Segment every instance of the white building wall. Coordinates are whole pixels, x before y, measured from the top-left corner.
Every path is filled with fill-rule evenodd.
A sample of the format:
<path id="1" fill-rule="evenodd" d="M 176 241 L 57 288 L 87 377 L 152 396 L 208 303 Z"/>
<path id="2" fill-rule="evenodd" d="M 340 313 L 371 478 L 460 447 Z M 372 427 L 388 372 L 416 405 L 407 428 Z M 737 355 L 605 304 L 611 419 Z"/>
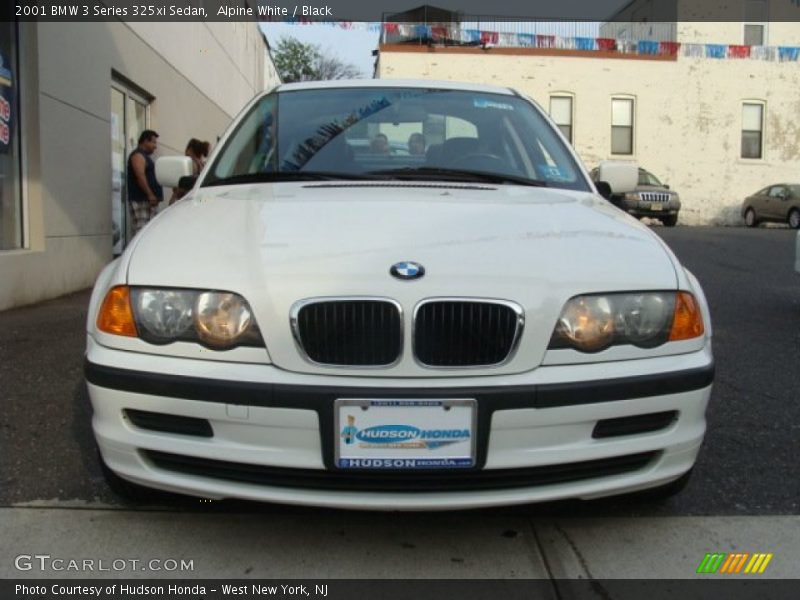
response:
<path id="1" fill-rule="evenodd" d="M 684 43 L 706 43 L 740 45 L 744 44 L 744 22 L 681 22 L 676 24 L 678 28 L 677 41 Z M 770 22 L 766 24 L 766 46 L 800 46 L 800 27 L 797 22 Z M 800 20 L 800 7 L 796 18 Z"/>
<path id="2" fill-rule="evenodd" d="M 232 118 L 257 93 L 265 89 L 265 62 L 269 61 L 266 47 L 256 24 L 249 22 L 164 22 L 160 23 L 144 22 L 130 22 L 126 25 L 144 42 Z"/>
<path id="3" fill-rule="evenodd" d="M 264 85 L 264 89 L 269 90 L 281 83 L 281 79 L 273 60 L 270 49 L 270 51 L 268 59 L 264 61 L 264 72 L 263 77 Z M 266 37 L 262 31 L 261 35 L 264 37 L 265 43 L 268 43 Z"/>
<path id="4" fill-rule="evenodd" d="M 0 310 L 53 297 L 91 286 L 102 267 L 112 259 L 110 90 L 113 77 L 123 77 L 152 97 L 150 126 L 159 132 L 159 155 L 182 154 L 188 139 L 195 137 L 215 143 L 244 104 L 265 87 L 269 55 L 256 23 L 139 23 L 101 22 L 97 23 L 25 23 L 21 28 L 21 108 L 27 241 L 25 249 L 0 252 Z"/>
<path id="5" fill-rule="evenodd" d="M 383 48 L 380 55 L 379 76 L 386 78 L 415 78 L 465 81 L 510 86 L 533 97 L 547 112 L 551 93 L 564 92 L 574 94 L 574 144 L 588 169 L 605 159 L 630 158 L 647 168 L 680 193 L 683 202 L 680 224 L 732 224 L 739 221 L 739 208 L 744 197 L 771 183 L 797 179 L 800 156 L 800 71 L 798 64 L 747 60 L 696 59 L 681 57 L 674 61 L 587 58 L 571 56 L 503 55 L 477 50 L 472 54 L 431 51 L 418 53 L 396 52 Z M 611 99 L 615 94 L 635 97 L 634 155 L 628 158 L 610 155 Z M 753 99 L 766 102 L 765 152 L 763 160 L 740 159 L 742 101 Z"/>
<path id="6" fill-rule="evenodd" d="M 746 3 L 758 0 L 717 0 L 710 2 L 691 0 L 678 0 L 674 3 L 657 0 L 632 0 L 616 13 L 612 20 L 600 26 L 601 36 L 628 39 L 664 39 L 662 26 L 670 22 L 678 27 L 677 42 L 693 43 L 744 44 L 744 21 L 752 17 L 752 11 L 746 11 Z M 768 23 L 766 45 L 800 46 L 797 24 L 800 19 L 800 3 L 789 0 L 764 0 L 760 7 L 765 15 L 763 21 Z M 726 19 L 722 23 L 717 19 Z"/>

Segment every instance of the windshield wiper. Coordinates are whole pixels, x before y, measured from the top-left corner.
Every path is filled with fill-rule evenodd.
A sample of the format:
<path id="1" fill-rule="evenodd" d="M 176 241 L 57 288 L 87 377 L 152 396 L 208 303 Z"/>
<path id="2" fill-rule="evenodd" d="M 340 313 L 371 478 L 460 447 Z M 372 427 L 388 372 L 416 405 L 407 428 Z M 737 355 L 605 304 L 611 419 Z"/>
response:
<path id="1" fill-rule="evenodd" d="M 500 184 L 509 183 L 539 187 L 548 187 L 548 182 L 515 175 L 492 172 L 479 171 L 434 167 L 405 167 L 407 168 L 373 171 L 366 172 L 367 175 L 389 176 L 395 179 L 404 180 L 434 180 L 457 181 L 477 181 Z"/>
<path id="2" fill-rule="evenodd" d="M 272 171 L 270 172 L 263 172 L 240 174 L 212 180 L 204 183 L 203 187 L 212 186 L 255 183 L 306 181 L 356 180 L 372 180 L 377 178 L 373 175 L 352 173 L 309 171 Z"/>

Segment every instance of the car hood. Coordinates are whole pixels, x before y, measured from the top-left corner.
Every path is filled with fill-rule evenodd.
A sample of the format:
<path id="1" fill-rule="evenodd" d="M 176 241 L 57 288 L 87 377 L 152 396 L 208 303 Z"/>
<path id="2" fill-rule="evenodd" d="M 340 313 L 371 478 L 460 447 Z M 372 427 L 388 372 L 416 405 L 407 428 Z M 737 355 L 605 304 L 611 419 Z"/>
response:
<path id="1" fill-rule="evenodd" d="M 527 324 L 518 356 L 499 371 L 518 372 L 540 364 L 555 323 L 566 299 L 582 293 L 677 288 L 674 260 L 653 232 L 596 196 L 581 192 L 518 186 L 338 182 L 313 182 L 202 188 L 156 217 L 139 235 L 128 264 L 128 282 L 133 285 L 219 289 L 239 292 L 251 303 L 273 362 L 286 369 L 310 372 L 327 372 L 303 360 L 294 346 L 289 323 L 291 306 L 300 299 L 325 296 L 380 296 L 399 301 L 408 320 L 418 300 L 433 297 L 493 298 L 513 301 L 523 307 Z M 401 261 L 415 261 L 426 267 L 423 279 L 402 282 L 389 275 L 390 266 Z M 392 375 L 420 375 L 419 367 L 405 361 L 390 371 Z"/>

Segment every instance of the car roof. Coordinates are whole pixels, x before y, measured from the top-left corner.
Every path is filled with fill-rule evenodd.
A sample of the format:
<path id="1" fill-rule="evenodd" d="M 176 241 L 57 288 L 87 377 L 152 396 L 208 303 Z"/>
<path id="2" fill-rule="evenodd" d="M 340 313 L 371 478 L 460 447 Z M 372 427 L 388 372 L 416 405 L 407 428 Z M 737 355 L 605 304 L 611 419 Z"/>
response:
<path id="1" fill-rule="evenodd" d="M 427 80 L 399 79 L 354 79 L 350 80 L 311 81 L 281 84 L 272 91 L 285 92 L 314 89 L 369 88 L 411 88 L 457 90 L 489 93 L 507 95 L 516 95 L 515 91 L 506 87 L 494 86 L 462 82 Z"/>

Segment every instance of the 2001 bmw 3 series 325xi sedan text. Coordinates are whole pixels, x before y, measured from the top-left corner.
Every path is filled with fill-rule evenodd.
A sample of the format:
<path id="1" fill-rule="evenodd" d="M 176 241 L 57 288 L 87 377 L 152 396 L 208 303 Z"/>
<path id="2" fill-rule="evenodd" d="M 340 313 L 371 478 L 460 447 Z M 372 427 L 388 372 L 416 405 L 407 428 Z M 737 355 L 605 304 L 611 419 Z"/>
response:
<path id="1" fill-rule="evenodd" d="M 255 99 L 235 121 L 187 196 L 155 218 L 99 276 L 89 308 L 86 376 L 93 409 L 93 428 L 108 478 L 115 482 L 212 498 L 234 498 L 361 509 L 449 509 L 604 496 L 657 488 L 662 495 L 676 491 L 688 478 L 703 439 L 713 373 L 709 313 L 700 285 L 654 233 L 601 198 L 572 149 L 537 105 L 512 90 L 464 84 L 377 80 L 284 85 Z M 157 167 L 166 179 L 183 158 L 165 158 Z"/>

